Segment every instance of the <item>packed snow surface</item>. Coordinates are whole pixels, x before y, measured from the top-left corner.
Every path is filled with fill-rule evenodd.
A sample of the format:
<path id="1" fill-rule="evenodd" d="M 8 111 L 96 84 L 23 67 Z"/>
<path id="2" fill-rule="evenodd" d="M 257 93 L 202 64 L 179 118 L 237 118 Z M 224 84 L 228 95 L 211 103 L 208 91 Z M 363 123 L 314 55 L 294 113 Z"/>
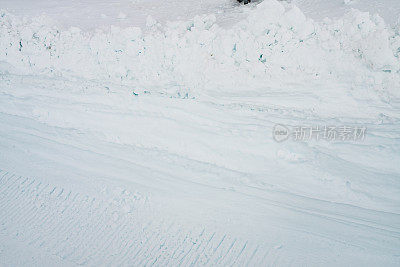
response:
<path id="1" fill-rule="evenodd" d="M 243 6 L 233 1 L 220 0 L 212 1 L 106 1 L 102 0 L 50 1 L 2 0 L 0 7 L 0 265 L 138 265 L 174 266 L 178 265 L 319 266 L 398 266 L 400 262 L 400 42 L 400 1 L 355 0 L 335 1 L 301 0 L 286 1 L 266 0 Z M 276 125 L 284 129 L 336 127 L 340 131 L 334 140 L 317 139 L 274 141 Z M 344 131 L 351 128 L 367 129 L 364 137 L 357 139 L 345 138 Z"/>

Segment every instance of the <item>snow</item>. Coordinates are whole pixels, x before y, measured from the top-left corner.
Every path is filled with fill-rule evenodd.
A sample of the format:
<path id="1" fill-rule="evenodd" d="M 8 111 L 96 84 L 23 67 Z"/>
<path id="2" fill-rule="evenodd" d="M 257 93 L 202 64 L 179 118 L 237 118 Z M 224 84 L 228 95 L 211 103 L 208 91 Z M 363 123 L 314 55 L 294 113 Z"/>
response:
<path id="1" fill-rule="evenodd" d="M 400 231 L 400 131 L 400 30 L 398 1 L 285 1 L 266 0 L 245 6 L 229 1 L 104 1 L 98 0 L 60 1 L 16 1 L 2 0 L 0 17 L 0 264 L 5 265 L 226 265 L 252 266 L 321 265 L 397 266 Z M 364 140 L 316 140 L 275 142 L 272 132 L 277 123 L 291 129 L 300 126 L 367 127 Z"/>
<path id="2" fill-rule="evenodd" d="M 396 0 L 383 0 L 385 1 L 377 0 L 331 0 L 327 1 L 315 0 L 292 0 L 292 4 L 293 3 L 297 5 L 308 15 L 315 19 L 319 19 L 320 20 L 326 17 L 331 17 L 336 18 L 342 16 L 350 9 L 356 9 L 364 12 L 368 12 L 372 14 L 378 14 L 385 19 L 386 23 L 393 25 L 398 24 L 400 18 L 399 14 L 400 6 L 400 2 Z"/>
<path id="3" fill-rule="evenodd" d="M 2 27 L 2 51 L 1 60 L 21 68 L 24 73 L 29 72 L 105 80 L 141 88 L 155 85 L 164 87 L 173 85 L 180 94 L 193 96 L 201 93 L 207 88 L 232 91 L 236 87 L 261 86 L 265 81 L 276 82 L 296 76 L 306 80 L 325 79 L 343 80 L 343 76 L 361 76 L 362 82 L 368 79 L 379 79 L 378 86 L 382 86 L 381 90 L 396 94 L 396 90 L 388 89 L 398 82 L 398 75 L 393 75 L 399 71 L 398 49 L 400 44 L 400 36 L 383 22 L 380 17 L 353 10 L 341 19 L 332 21 L 326 20 L 322 23 L 316 23 L 309 19 L 296 7 L 285 9 L 283 5 L 275 1 L 264 1 L 251 11 L 246 19 L 227 30 L 218 26 L 214 15 L 197 16 L 190 21 L 169 23 L 163 28 L 153 17 L 148 17 L 146 21 L 147 33 L 136 27 L 121 28 L 113 25 L 109 30 L 89 33 L 74 27 L 64 31 L 48 26 L 39 19 L 34 21 L 22 21 L 4 11 Z M 374 71 L 386 71 L 394 74 L 383 75 Z"/>

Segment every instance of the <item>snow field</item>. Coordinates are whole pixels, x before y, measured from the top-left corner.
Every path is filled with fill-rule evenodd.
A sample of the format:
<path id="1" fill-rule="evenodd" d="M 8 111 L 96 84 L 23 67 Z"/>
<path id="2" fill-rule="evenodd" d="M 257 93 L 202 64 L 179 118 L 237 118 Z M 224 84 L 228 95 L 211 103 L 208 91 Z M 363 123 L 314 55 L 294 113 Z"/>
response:
<path id="1" fill-rule="evenodd" d="M 5 11 L 0 12 L 0 261 L 8 265 L 97 265 L 101 264 L 140 265 L 261 265 L 283 266 L 288 265 L 334 266 L 345 265 L 397 266 L 399 262 L 400 164 L 400 100 L 399 25 L 389 25 L 381 17 L 352 9 L 343 16 L 314 21 L 293 4 L 274 0 L 266 0 L 242 8 L 239 15 L 235 6 L 223 12 L 233 12 L 223 22 L 220 15 L 210 11 L 186 21 L 159 22 L 149 15 L 144 28 L 117 26 L 92 30 L 57 26 L 46 16 L 24 18 Z M 277 124 L 291 126 L 342 125 L 367 127 L 367 138 L 360 142 L 344 141 L 274 142 L 271 129 Z M 128 20 L 131 12 L 117 13 L 119 20 Z M 228 26 L 229 18 L 237 14 L 236 23 Z M 357 1 L 350 1 L 345 6 L 356 6 Z"/>

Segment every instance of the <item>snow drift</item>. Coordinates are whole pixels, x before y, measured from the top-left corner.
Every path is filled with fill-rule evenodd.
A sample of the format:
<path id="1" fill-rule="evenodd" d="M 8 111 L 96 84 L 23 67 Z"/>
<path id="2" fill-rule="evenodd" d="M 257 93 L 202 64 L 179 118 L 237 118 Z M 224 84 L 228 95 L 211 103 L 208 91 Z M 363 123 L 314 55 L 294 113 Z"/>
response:
<path id="1" fill-rule="evenodd" d="M 329 79 L 353 84 L 363 80 L 363 85 L 387 92 L 398 94 L 396 86 L 399 82 L 400 60 L 400 38 L 398 30 L 390 29 L 379 16 L 353 10 L 339 20 L 326 19 L 323 23 L 317 23 L 307 17 L 295 6 L 290 5 L 286 7 L 276 0 L 266 0 L 250 10 L 246 19 L 227 30 L 217 25 L 215 15 L 197 16 L 192 20 L 184 22 L 178 21 L 162 26 L 149 16 L 146 31 L 133 27 L 128 28 L 110 27 L 108 31 L 84 32 L 75 26 L 64 32 L 48 24 L 43 16 L 32 20 L 16 17 L 4 11 L 1 12 L 0 27 L 0 60 L 8 63 L 25 73 L 32 73 L 70 77 L 74 76 L 129 85 L 148 90 L 165 90 L 166 87 L 173 88 L 171 93 L 186 97 L 217 88 L 228 91 L 233 87 L 245 89 L 248 84 L 261 85 L 268 83 L 287 81 Z"/>

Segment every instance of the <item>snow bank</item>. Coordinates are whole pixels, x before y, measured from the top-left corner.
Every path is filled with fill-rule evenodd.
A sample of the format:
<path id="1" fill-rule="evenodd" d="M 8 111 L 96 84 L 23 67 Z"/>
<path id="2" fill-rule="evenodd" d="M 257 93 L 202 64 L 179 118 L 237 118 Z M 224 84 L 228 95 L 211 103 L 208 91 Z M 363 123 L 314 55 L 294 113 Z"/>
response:
<path id="1" fill-rule="evenodd" d="M 49 25 L 43 17 L 28 20 L 16 17 L 4 11 L 0 15 L 0 60 L 8 63 L 25 73 L 56 75 L 68 77 L 75 76 L 142 87 L 148 90 L 172 88 L 170 93 L 185 96 L 199 93 L 203 90 L 245 88 L 250 85 L 264 85 L 269 83 L 307 81 L 318 79 L 331 79 L 340 81 L 370 83 L 384 90 L 398 91 L 400 67 L 400 39 L 399 32 L 388 28 L 380 17 L 353 10 L 342 18 L 337 20 L 326 19 L 323 23 L 317 23 L 308 18 L 295 6 L 284 6 L 276 0 L 266 0 L 250 10 L 247 18 L 228 29 L 217 26 L 215 15 L 197 16 L 192 20 L 184 22 L 179 21 L 167 23 L 164 27 L 150 17 L 146 20 L 147 29 L 144 33 L 140 28 L 121 28 L 111 26 L 108 31 L 84 32 L 77 28 L 62 31 Z"/>

